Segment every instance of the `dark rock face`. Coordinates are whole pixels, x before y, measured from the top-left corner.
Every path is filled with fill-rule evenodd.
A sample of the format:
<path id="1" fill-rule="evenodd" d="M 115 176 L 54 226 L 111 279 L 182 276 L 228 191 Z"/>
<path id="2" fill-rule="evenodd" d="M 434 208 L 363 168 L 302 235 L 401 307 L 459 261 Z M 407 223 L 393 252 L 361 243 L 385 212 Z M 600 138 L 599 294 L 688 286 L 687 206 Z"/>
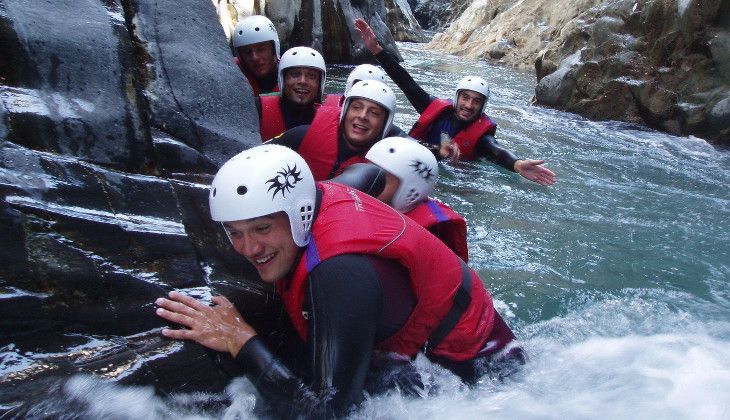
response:
<path id="1" fill-rule="evenodd" d="M 455 1 L 447 0 L 407 0 L 410 6 L 416 19 L 423 29 L 436 30 L 441 30 L 460 15 L 468 6 L 470 2 L 466 0 L 459 0 Z"/>
<path id="2" fill-rule="evenodd" d="M 23 416 L 32 405 L 28 394 L 43 400 L 45 390 L 73 373 L 90 373 L 128 383 L 154 384 L 162 390 L 220 390 L 228 382 L 228 373 L 199 345 L 171 342 L 158 335 L 164 321 L 154 314 L 154 300 L 175 288 L 204 298 L 213 291 L 231 296 L 254 326 L 269 326 L 280 321 L 270 290 L 257 281 L 255 271 L 234 253 L 220 229 L 208 218 L 207 186 L 218 166 L 237 152 L 260 143 L 257 116 L 249 86 L 235 65 L 209 0 L 191 2 L 119 0 L 65 2 L 8 0 L 0 3 L 0 137 L 0 233 L 0 378 L 0 405 L 13 415 Z"/>
<path id="3" fill-rule="evenodd" d="M 308 1 L 295 0 L 288 2 L 267 2 L 263 13 L 272 20 L 276 27 L 282 43 L 282 51 L 291 47 L 305 45 L 321 51 L 328 64 L 340 63 L 348 64 L 374 61 L 355 30 L 353 22 L 357 18 L 362 18 L 370 24 L 381 42 L 400 59 L 400 55 L 393 41 L 405 41 L 424 42 L 425 38 L 406 1 L 388 0 L 365 1 L 361 0 L 342 1 L 338 0 L 324 0 Z M 244 14 L 261 13 L 255 10 L 238 10 Z"/>
<path id="4" fill-rule="evenodd" d="M 730 143 L 730 80 L 728 76 L 730 63 L 730 3 L 719 0 L 704 1 L 647 0 L 643 1 L 610 1 L 579 16 L 575 29 L 544 50 L 534 64 L 537 76 L 536 101 L 599 119 L 615 119 L 640 123 L 676 134 L 692 134 L 715 141 Z"/>

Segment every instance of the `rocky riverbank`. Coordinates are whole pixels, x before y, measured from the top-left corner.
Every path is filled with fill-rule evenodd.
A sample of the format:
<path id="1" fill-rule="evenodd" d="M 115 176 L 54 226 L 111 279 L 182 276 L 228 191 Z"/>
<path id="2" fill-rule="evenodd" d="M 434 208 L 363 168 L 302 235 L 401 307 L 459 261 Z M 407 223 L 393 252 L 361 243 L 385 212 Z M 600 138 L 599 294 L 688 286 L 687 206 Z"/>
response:
<path id="1" fill-rule="evenodd" d="M 514 66 L 535 68 L 537 83 L 535 99 L 538 103 L 578 113 L 594 119 L 613 119 L 642 124 L 676 134 L 692 134 L 717 142 L 730 143 L 730 2 L 718 0 L 643 0 L 637 1 L 615 0 L 604 1 L 596 0 L 502 0 L 494 1 L 476 0 L 442 33 L 435 36 L 429 46 L 445 52 L 481 58 Z"/>

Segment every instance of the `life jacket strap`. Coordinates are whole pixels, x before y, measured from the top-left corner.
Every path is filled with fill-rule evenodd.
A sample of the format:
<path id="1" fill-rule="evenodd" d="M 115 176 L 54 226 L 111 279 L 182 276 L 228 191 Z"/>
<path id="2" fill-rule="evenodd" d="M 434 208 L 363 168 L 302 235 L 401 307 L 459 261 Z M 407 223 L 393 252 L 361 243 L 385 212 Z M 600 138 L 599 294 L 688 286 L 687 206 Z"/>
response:
<path id="1" fill-rule="evenodd" d="M 424 346 L 424 353 L 428 353 L 432 349 L 436 348 L 440 343 L 451 331 L 458 323 L 462 316 L 466 311 L 471 302 L 471 297 L 472 279 L 471 272 L 467 264 L 462 260 L 460 260 L 462 272 L 461 286 L 454 296 L 452 307 L 428 339 Z"/>

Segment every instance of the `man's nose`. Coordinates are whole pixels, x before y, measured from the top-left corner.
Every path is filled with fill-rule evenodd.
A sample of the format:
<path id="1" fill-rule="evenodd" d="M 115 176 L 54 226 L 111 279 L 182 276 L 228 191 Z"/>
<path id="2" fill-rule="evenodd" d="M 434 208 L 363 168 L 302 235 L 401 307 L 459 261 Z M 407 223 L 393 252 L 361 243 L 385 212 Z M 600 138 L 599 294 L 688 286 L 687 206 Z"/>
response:
<path id="1" fill-rule="evenodd" d="M 367 109 L 359 109 L 361 110 L 356 110 L 355 113 L 356 117 L 363 119 L 366 119 L 368 113 Z"/>
<path id="2" fill-rule="evenodd" d="M 244 237 L 239 239 L 238 239 L 234 247 L 238 253 L 242 255 L 247 257 L 251 257 L 255 256 L 259 252 L 261 248 L 261 244 L 257 241 L 249 237 Z"/>

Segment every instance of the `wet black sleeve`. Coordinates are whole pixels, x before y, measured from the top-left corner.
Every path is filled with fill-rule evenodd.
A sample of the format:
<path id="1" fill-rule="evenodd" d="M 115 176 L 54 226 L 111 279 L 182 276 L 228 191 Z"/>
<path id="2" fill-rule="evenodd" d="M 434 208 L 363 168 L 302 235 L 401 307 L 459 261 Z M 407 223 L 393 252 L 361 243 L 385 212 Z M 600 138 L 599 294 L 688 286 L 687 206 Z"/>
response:
<path id="1" fill-rule="evenodd" d="M 303 140 L 306 133 L 310 126 L 308 125 L 301 125 L 287 130 L 280 135 L 273 138 L 267 141 L 266 140 L 266 144 L 273 144 L 282 145 L 290 148 L 296 151 L 300 146 Z"/>
<path id="2" fill-rule="evenodd" d="M 263 342 L 255 337 L 247 342 L 236 357 L 256 387 L 277 413 L 277 417 L 290 418 L 328 418 L 345 413 L 348 408 L 362 399 L 365 380 L 377 335 L 383 304 L 383 290 L 380 283 L 379 273 L 369 257 L 362 255 L 341 255 L 324 261 L 310 273 L 309 285 L 305 299 L 309 322 L 308 352 L 311 358 L 311 385 L 306 384 L 272 355 Z"/>
<path id="3" fill-rule="evenodd" d="M 494 136 L 490 134 L 486 134 L 480 138 L 477 142 L 475 151 L 477 156 L 486 158 L 487 159 L 510 171 L 515 172 L 514 167 L 515 162 L 520 159 L 515 154 L 499 145 Z"/>
<path id="4" fill-rule="evenodd" d="M 392 123 L 388 131 L 384 137 L 403 137 L 410 138 L 410 136 L 403 130 L 398 126 Z"/>
<path id="5" fill-rule="evenodd" d="M 384 50 L 374 56 L 388 75 L 404 93 L 411 104 L 420 115 L 435 98 L 422 89 L 406 70 L 397 62 L 397 60 L 384 49 Z"/>
<path id="6" fill-rule="evenodd" d="M 384 189 L 386 182 L 386 175 L 384 170 L 375 164 L 369 163 L 356 163 L 345 168 L 341 174 L 335 177 L 330 179 L 330 181 L 346 185 L 352 187 L 373 197 L 380 195 Z"/>

